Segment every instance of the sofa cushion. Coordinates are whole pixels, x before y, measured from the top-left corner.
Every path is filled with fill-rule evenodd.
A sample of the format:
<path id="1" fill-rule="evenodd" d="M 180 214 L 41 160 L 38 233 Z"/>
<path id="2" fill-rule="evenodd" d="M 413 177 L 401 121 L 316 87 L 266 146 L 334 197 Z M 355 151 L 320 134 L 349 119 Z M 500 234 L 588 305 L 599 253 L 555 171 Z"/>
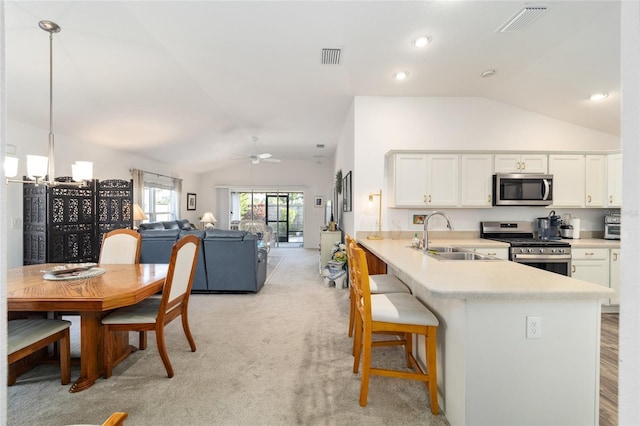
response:
<path id="1" fill-rule="evenodd" d="M 164 221 L 162 222 L 161 222 L 164 226 L 165 229 L 173 230 L 174 229 L 180 229 L 180 226 L 177 221 Z"/>
<path id="2" fill-rule="evenodd" d="M 159 222 L 154 222 L 150 223 L 141 223 L 138 228 L 140 230 L 163 230 L 165 229 L 163 224 Z"/>
<path id="3" fill-rule="evenodd" d="M 176 222 L 178 225 L 179 229 L 184 230 L 192 230 L 193 228 L 189 220 L 185 219 L 180 219 L 182 220 L 176 220 Z"/>
<path id="4" fill-rule="evenodd" d="M 173 240 L 177 240 L 178 236 L 181 231 L 177 229 L 173 230 L 159 229 L 151 229 L 147 230 L 140 230 L 139 232 L 143 239 L 143 243 L 145 239 L 156 239 Z"/>
<path id="5" fill-rule="evenodd" d="M 245 231 L 233 230 L 212 229 L 206 231 L 205 239 L 212 240 L 238 241 L 242 241 L 248 233 Z"/>

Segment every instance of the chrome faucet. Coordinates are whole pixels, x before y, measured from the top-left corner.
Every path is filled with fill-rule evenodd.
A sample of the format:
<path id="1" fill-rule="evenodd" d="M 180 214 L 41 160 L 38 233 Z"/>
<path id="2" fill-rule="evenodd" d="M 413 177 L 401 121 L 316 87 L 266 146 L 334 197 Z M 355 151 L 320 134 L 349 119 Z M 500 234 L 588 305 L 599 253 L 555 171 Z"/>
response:
<path id="1" fill-rule="evenodd" d="M 435 211 L 428 215 L 427 215 L 424 221 L 424 226 L 422 246 L 424 251 L 428 251 L 428 224 L 431 217 L 437 215 L 441 216 L 445 218 L 447 222 L 447 227 L 449 230 L 453 230 L 453 227 L 449 218 L 444 212 L 440 211 Z"/>

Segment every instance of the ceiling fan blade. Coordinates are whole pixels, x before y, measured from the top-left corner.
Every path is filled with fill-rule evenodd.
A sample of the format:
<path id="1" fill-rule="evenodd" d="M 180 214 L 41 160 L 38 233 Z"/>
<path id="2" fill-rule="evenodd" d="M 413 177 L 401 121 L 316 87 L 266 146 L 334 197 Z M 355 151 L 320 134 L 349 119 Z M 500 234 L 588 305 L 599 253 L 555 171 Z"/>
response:
<path id="1" fill-rule="evenodd" d="M 281 161 L 280 159 L 270 158 L 264 158 L 266 159 L 262 159 L 262 161 L 276 163 L 280 163 Z"/>
<path id="2" fill-rule="evenodd" d="M 272 155 L 268 153 L 261 153 L 263 154 L 258 154 L 257 157 L 258 158 L 262 160 L 263 159 L 267 159 L 271 157 L 272 157 Z"/>

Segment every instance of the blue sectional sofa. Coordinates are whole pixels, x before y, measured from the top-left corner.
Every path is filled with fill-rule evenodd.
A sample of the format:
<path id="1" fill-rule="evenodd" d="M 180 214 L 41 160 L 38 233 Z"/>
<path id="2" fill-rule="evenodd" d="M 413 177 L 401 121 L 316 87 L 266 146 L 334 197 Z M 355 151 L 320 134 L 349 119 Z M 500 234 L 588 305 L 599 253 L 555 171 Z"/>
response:
<path id="1" fill-rule="evenodd" d="M 181 237 L 188 234 L 195 234 L 200 238 L 201 242 L 192 290 L 193 293 L 237 292 L 241 293 L 258 292 L 266 280 L 266 272 L 267 254 L 266 250 L 257 248 L 257 236 L 244 231 L 224 230 L 215 229 L 206 231 L 189 229 L 180 229 L 181 225 L 175 227 L 169 222 L 159 222 L 152 224 L 144 224 L 140 226 L 139 231 L 142 236 L 140 263 L 168 263 L 170 258 L 173 244 Z M 168 227 L 160 228 L 158 223 L 163 224 L 167 223 Z"/>

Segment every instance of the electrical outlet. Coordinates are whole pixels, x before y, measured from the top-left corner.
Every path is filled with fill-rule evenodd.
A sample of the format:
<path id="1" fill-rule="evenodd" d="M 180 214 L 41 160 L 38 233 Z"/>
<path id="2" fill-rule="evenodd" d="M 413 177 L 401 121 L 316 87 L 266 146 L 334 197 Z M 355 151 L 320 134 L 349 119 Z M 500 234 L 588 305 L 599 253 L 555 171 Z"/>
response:
<path id="1" fill-rule="evenodd" d="M 526 316 L 526 338 L 528 339 L 537 338 L 541 338 L 541 317 L 535 316 Z"/>
<path id="2" fill-rule="evenodd" d="M 12 223 L 11 225 L 12 229 L 21 229 L 23 224 L 22 222 L 22 218 L 12 218 Z"/>

